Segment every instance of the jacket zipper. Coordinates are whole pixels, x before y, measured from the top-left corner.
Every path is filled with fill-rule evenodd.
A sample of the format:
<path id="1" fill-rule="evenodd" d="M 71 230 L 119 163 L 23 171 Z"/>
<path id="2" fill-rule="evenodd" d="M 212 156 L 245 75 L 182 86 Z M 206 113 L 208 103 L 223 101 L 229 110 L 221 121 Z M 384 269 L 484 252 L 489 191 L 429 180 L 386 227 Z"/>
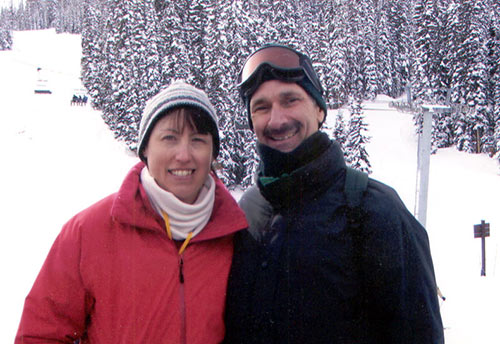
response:
<path id="1" fill-rule="evenodd" d="M 180 305 L 181 327 L 181 334 L 180 342 L 184 344 L 188 343 L 187 342 L 187 338 L 186 331 L 187 333 L 186 324 L 186 314 L 185 299 L 184 280 L 184 276 L 183 267 L 184 263 L 183 259 L 183 255 L 179 255 L 179 278 L 180 284 L 179 288 L 180 298 Z"/>
<path id="2" fill-rule="evenodd" d="M 185 295 L 184 282 L 184 274 L 183 267 L 184 263 L 183 258 L 183 254 L 193 235 L 193 232 L 190 232 L 184 241 L 179 249 L 178 253 L 179 261 L 178 259 L 179 267 L 179 279 L 180 283 L 179 288 L 179 299 L 181 323 L 180 343 L 185 344 L 187 343 L 187 336 L 186 313 Z M 173 237 L 170 226 L 170 222 L 168 214 L 163 211 L 161 213 L 165 223 L 165 228 L 169 239 L 173 241 Z"/>

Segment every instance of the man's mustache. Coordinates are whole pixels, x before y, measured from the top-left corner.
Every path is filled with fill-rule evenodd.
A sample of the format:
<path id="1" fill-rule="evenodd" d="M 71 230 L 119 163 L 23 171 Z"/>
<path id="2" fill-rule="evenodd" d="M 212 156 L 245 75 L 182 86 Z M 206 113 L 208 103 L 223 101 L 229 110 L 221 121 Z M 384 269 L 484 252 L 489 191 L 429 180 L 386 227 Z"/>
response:
<path id="1" fill-rule="evenodd" d="M 296 121 L 292 121 L 290 122 L 284 123 L 277 128 L 273 128 L 267 127 L 265 128 L 263 133 L 265 136 L 269 136 L 271 137 L 276 136 L 280 136 L 292 131 L 294 132 L 298 131 L 301 127 L 302 126 L 300 122 Z"/>

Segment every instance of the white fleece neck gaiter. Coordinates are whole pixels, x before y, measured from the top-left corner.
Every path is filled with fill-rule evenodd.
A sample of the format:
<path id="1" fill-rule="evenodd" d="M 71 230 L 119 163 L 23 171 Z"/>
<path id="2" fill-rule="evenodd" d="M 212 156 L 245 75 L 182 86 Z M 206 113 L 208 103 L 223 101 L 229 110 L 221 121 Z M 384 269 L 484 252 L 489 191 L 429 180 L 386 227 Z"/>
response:
<path id="1" fill-rule="evenodd" d="M 192 237 L 196 236 L 205 226 L 209 221 L 213 208 L 215 196 L 215 182 L 212 176 L 208 175 L 206 180 L 202 187 L 196 200 L 193 204 L 184 203 L 180 200 L 172 193 L 161 188 L 156 182 L 149 172 L 147 165 L 141 172 L 141 182 L 154 208 L 160 216 L 164 211 L 168 216 L 173 240 L 182 240 L 187 238 L 189 233 L 193 232 Z"/>

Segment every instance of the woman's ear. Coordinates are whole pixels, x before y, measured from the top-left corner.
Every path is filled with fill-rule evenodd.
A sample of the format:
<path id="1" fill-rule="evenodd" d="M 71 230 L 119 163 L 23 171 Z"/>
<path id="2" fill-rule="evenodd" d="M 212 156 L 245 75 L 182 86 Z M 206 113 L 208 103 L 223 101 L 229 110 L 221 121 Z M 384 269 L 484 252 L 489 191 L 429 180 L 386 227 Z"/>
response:
<path id="1" fill-rule="evenodd" d="M 222 169 L 222 165 L 215 159 L 213 159 L 211 165 L 211 169 L 214 173 L 217 172 L 217 171 Z"/>

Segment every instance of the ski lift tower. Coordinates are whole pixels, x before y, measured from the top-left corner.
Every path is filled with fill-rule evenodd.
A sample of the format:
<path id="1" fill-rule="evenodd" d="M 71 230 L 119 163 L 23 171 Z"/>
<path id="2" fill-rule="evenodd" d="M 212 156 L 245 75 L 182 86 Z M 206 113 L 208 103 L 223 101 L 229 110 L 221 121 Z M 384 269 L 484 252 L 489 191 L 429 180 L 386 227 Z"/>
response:
<path id="1" fill-rule="evenodd" d="M 423 128 L 418 140 L 417 174 L 416 182 L 415 205 L 414 214 L 424 228 L 426 224 L 429 175 L 431 145 L 432 121 L 434 113 L 450 112 L 452 107 L 440 105 L 422 105 L 423 115 Z"/>

